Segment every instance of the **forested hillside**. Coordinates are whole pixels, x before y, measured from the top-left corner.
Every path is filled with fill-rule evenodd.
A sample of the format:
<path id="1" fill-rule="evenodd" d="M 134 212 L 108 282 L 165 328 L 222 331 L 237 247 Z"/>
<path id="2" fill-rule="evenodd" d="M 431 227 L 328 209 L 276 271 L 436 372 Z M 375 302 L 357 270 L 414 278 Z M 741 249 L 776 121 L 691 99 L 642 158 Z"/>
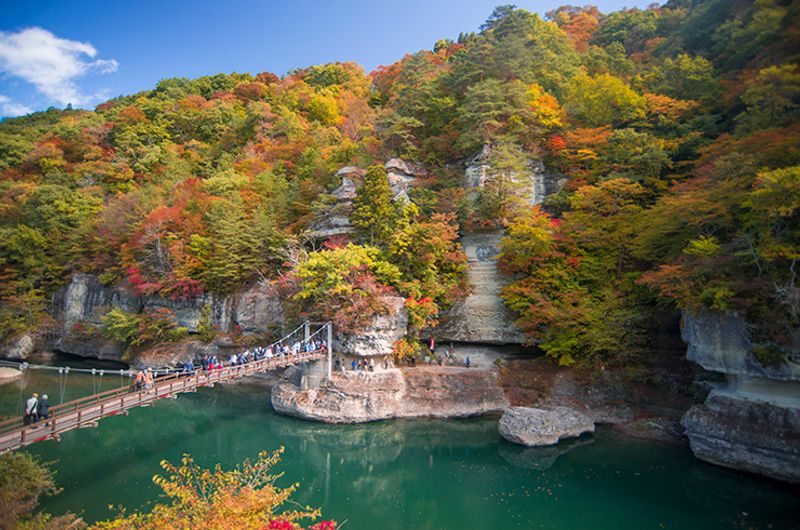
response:
<path id="1" fill-rule="evenodd" d="M 542 17 L 510 6 L 497 7 L 477 33 L 465 33 L 366 74 L 357 64 L 344 62 L 298 69 L 281 78 L 269 72 L 162 80 L 153 90 L 105 101 L 93 111 L 54 109 L 0 122 L 0 339 L 44 324 L 51 295 L 76 271 L 96 273 L 105 284 L 126 284 L 139 293 L 179 298 L 234 291 L 267 279 L 300 311 L 355 329 L 381 308 L 378 294 L 393 292 L 405 296 L 414 331 L 435 326 L 438 315 L 466 292 L 459 233 L 499 227 L 507 230 L 500 261 L 513 280 L 503 295 L 530 340 L 562 363 L 621 359 L 647 346 L 647 331 L 663 314 L 704 307 L 742 312 L 755 327 L 762 363 L 776 362 L 800 323 L 800 289 L 796 284 L 800 251 L 800 2 L 776 0 L 675 0 L 661 7 L 604 14 L 593 8 L 563 7 Z M 370 168 L 353 203 L 354 237 L 313 242 L 307 232 L 316 217 L 336 202 L 330 194 L 340 183 L 335 171 L 344 166 Z M 566 177 L 564 189 L 533 209 L 525 201 L 524 168 L 531 158 Z M 410 202 L 393 201 L 382 162 L 395 156 L 424 165 L 427 175 L 409 193 Z M 463 162 L 489 144 L 494 177 L 476 198 L 463 189 Z M 142 324 L 118 312 L 108 327 L 123 331 Z M 149 315 L 152 330 L 169 329 L 169 314 Z M 414 336 L 402 348 L 415 348 Z"/>

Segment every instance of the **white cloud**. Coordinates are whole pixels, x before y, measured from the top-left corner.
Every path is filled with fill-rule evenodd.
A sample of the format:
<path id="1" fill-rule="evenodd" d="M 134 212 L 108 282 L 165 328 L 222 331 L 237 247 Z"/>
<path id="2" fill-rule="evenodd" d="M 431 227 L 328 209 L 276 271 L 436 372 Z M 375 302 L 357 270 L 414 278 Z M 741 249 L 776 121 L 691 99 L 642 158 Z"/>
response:
<path id="1" fill-rule="evenodd" d="M 16 33 L 0 32 L 0 70 L 5 73 L 22 79 L 34 85 L 42 93 L 63 105 L 69 104 L 80 105 L 90 102 L 96 96 L 84 95 L 75 83 L 75 79 L 91 71 L 102 73 L 109 73 L 117 70 L 118 64 L 115 60 L 94 59 L 97 54 L 96 50 L 91 44 L 59 38 L 45 29 L 35 27 L 22 30 Z"/>
<path id="2" fill-rule="evenodd" d="M 16 103 L 6 96 L 0 94 L 0 117 L 12 117 L 32 113 L 32 109 L 22 104 Z"/>

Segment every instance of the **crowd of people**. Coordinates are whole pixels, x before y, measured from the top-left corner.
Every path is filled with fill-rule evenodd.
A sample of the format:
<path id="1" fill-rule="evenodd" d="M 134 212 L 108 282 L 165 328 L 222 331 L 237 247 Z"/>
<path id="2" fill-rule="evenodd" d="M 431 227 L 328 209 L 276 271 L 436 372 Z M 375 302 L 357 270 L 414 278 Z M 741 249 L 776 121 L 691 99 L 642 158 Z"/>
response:
<path id="1" fill-rule="evenodd" d="M 319 340 L 307 340 L 291 343 L 279 343 L 265 347 L 249 348 L 240 353 L 232 353 L 226 362 L 215 355 L 202 355 L 200 362 L 200 367 L 204 373 L 221 369 L 226 366 L 232 367 L 241 366 L 252 362 L 279 357 L 286 357 L 299 354 L 320 351 L 326 349 L 326 343 Z M 31 397 L 27 400 L 24 415 L 24 425 L 30 425 L 50 418 L 48 397 L 45 393 L 41 398 L 34 392 Z M 134 390 L 148 390 L 153 388 L 156 375 L 150 367 L 135 373 L 132 386 Z M 444 358 L 440 359 L 436 354 L 435 343 L 431 338 L 430 345 L 430 355 L 424 358 L 429 365 L 437 361 L 440 365 L 446 360 L 450 360 L 455 358 L 452 344 L 445 352 Z M 375 364 L 373 358 L 367 359 L 352 359 L 350 363 L 351 370 L 373 372 Z M 180 373 L 190 375 L 194 373 L 196 368 L 191 358 L 181 364 Z M 335 359 L 335 370 L 345 372 L 345 363 L 338 355 Z M 392 362 L 387 356 L 383 361 L 383 368 L 387 369 L 394 366 Z M 468 369 L 471 365 L 470 356 L 466 356 L 465 365 Z"/>
<path id="2" fill-rule="evenodd" d="M 242 366 L 252 362 L 281 357 L 288 357 L 294 355 L 324 350 L 326 346 L 325 342 L 318 340 L 305 340 L 292 343 L 280 343 L 264 347 L 249 348 L 239 353 L 232 353 L 227 360 L 221 359 L 216 355 L 203 355 L 200 360 L 200 368 L 204 373 L 219 370 L 226 366 L 231 367 Z M 134 390 L 146 390 L 153 387 L 154 373 L 150 367 L 135 374 L 133 385 Z M 189 375 L 194 374 L 197 368 L 191 358 L 188 358 L 180 364 L 178 371 L 182 374 Z"/>

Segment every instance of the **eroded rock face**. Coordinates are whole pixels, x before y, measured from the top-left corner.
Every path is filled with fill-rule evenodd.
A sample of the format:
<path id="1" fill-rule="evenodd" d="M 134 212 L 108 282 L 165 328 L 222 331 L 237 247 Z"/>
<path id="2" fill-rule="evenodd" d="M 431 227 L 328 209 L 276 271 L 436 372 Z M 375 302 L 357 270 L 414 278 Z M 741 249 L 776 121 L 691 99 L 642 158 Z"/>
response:
<path id="1" fill-rule="evenodd" d="M 35 342 L 32 336 L 26 333 L 11 340 L 5 348 L 4 357 L 8 359 L 23 360 L 27 358 L 34 350 Z"/>
<path id="2" fill-rule="evenodd" d="M 357 334 L 352 334 L 335 333 L 333 351 L 338 354 L 350 356 L 374 356 L 391 355 L 394 342 L 404 337 L 407 333 L 408 321 L 408 315 L 405 305 L 405 300 L 401 297 L 392 296 L 383 298 L 388 311 L 376 317 L 371 324 Z"/>
<path id="3" fill-rule="evenodd" d="M 744 399 L 735 395 L 712 393 L 704 404 L 692 408 L 684 417 L 682 422 L 690 442 L 691 449 L 698 458 L 722 466 L 756 473 L 791 482 L 800 482 L 800 409 L 793 407 L 782 407 L 774 404 Z"/>
<path id="4" fill-rule="evenodd" d="M 697 313 L 685 313 L 683 317 L 682 338 L 687 344 L 687 358 L 708 370 L 735 376 L 759 377 L 776 381 L 800 381 L 800 352 L 790 352 L 787 362 L 774 366 L 762 366 L 751 352 L 752 346 L 747 330 L 747 325 L 741 317 L 734 313 L 727 313 L 704 311 Z"/>
<path id="5" fill-rule="evenodd" d="M 272 329 L 280 329 L 284 323 L 285 316 L 280 299 L 264 286 L 257 285 L 241 294 L 235 304 L 235 319 L 243 333 L 248 334 L 264 333 Z"/>
<path id="6" fill-rule="evenodd" d="M 318 213 L 316 218 L 309 229 L 309 234 L 318 239 L 325 239 L 339 235 L 353 234 L 354 228 L 349 219 L 352 212 L 352 202 L 356 195 L 356 191 L 363 181 L 366 170 L 352 166 L 346 166 L 337 171 L 336 176 L 341 179 L 341 185 L 330 194 L 336 200 L 330 207 Z M 427 172 L 422 165 L 408 162 L 398 158 L 394 158 L 387 161 L 384 166 L 387 172 L 387 178 L 395 201 L 409 202 L 408 193 L 410 187 L 415 180 L 427 176 Z"/>
<path id="7" fill-rule="evenodd" d="M 684 417 L 682 422 L 694 453 L 698 458 L 715 464 L 756 473 L 787 481 L 800 482 L 800 363 L 800 351 L 791 351 L 784 362 L 776 366 L 763 366 L 752 354 L 753 347 L 744 320 L 736 314 L 705 312 L 684 314 L 682 335 L 688 346 L 687 357 L 709 370 L 725 374 L 727 382 L 713 388 L 704 404 L 692 408 Z"/>
<path id="8" fill-rule="evenodd" d="M 502 411 L 509 404 L 497 384 L 497 372 L 492 370 L 459 369 L 435 367 L 422 367 L 409 369 L 392 369 L 373 372 L 354 372 L 334 373 L 331 379 L 322 383 L 319 387 L 301 391 L 297 385 L 286 380 L 273 389 L 271 400 L 275 410 L 283 414 L 329 423 L 359 423 L 394 418 L 425 417 L 465 417 Z"/>
<path id="9" fill-rule="evenodd" d="M 517 177 L 527 183 L 521 191 L 528 203 L 532 205 L 541 204 L 547 195 L 558 192 L 566 182 L 563 177 L 548 172 L 542 161 L 529 158 L 525 174 Z M 474 156 L 466 162 L 464 181 L 465 188 L 477 190 L 484 187 L 493 177 L 493 170 L 491 165 L 492 147 L 487 144 Z"/>
<path id="10" fill-rule="evenodd" d="M 99 326 L 103 311 L 113 307 L 132 313 L 137 313 L 141 311 L 143 306 L 141 298 L 129 290 L 123 287 L 108 287 L 100 283 L 95 276 L 76 272 L 63 294 L 56 295 L 55 306 L 56 315 L 63 319 L 65 331 L 69 332 L 71 326 L 78 322 L 88 322 Z"/>
<path id="11" fill-rule="evenodd" d="M 66 334 L 58 338 L 53 342 L 52 347 L 55 350 L 79 356 L 106 360 L 121 361 L 125 353 L 125 349 L 122 343 L 96 334 L 91 336 Z"/>
<path id="12" fill-rule="evenodd" d="M 97 331 L 101 325 L 101 317 L 110 309 L 117 308 L 130 313 L 137 313 L 165 308 L 174 313 L 177 324 L 193 332 L 197 331 L 205 307 L 209 306 L 210 323 L 223 332 L 233 331 L 237 327 L 243 334 L 258 334 L 270 332 L 284 327 L 284 315 L 280 300 L 263 286 L 256 285 L 240 293 L 221 297 L 209 294 L 189 299 L 174 300 L 157 296 L 139 296 L 122 286 L 104 286 L 95 277 L 85 274 L 75 274 L 68 286 L 60 291 L 54 298 L 53 316 L 64 322 L 56 334 L 49 333 L 45 341 L 48 348 L 76 355 L 121 361 L 124 351 L 122 344 L 104 337 Z M 9 358 L 22 356 L 28 347 L 21 343 L 20 348 L 7 348 L 0 353 Z"/>
<path id="13" fill-rule="evenodd" d="M 462 238 L 462 244 L 468 260 L 467 277 L 472 290 L 464 301 L 457 302 L 444 318 L 435 334 L 440 343 L 450 341 L 490 344 L 523 344 L 524 336 L 513 324 L 513 317 L 500 296 L 501 289 L 507 282 L 498 271 L 496 258 L 503 233 L 499 231 L 467 235 Z"/>
<path id="14" fill-rule="evenodd" d="M 557 407 L 549 410 L 525 407 L 511 407 L 505 411 L 499 422 L 499 431 L 502 437 L 511 442 L 531 447 L 546 446 L 556 444 L 559 440 L 567 438 L 574 438 L 586 433 L 594 432 L 594 423 L 585 415 L 575 410 L 565 407 Z"/>

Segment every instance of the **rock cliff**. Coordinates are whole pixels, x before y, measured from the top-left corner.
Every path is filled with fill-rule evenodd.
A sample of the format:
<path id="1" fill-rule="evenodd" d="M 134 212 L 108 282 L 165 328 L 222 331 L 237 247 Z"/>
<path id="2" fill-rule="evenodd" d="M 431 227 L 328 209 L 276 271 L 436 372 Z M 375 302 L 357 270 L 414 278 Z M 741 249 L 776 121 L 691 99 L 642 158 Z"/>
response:
<path id="1" fill-rule="evenodd" d="M 282 329 L 284 325 L 284 315 L 280 300 L 273 295 L 262 285 L 256 285 L 240 293 L 226 296 L 214 296 L 209 294 L 186 300 L 174 300 L 157 296 L 141 296 L 122 286 L 104 286 L 92 275 L 78 273 L 74 275 L 70 283 L 54 295 L 52 306 L 52 315 L 61 325 L 56 329 L 49 329 L 45 335 L 45 348 L 81 356 L 120 361 L 125 351 L 120 343 L 103 337 L 98 331 L 102 316 L 112 308 L 117 308 L 133 314 L 160 308 L 168 308 L 175 316 L 177 324 L 193 332 L 197 330 L 204 306 L 210 306 L 210 322 L 222 332 L 238 331 L 247 334 L 261 334 Z M 33 351 L 33 338 L 25 335 L 2 351 L 5 357 L 23 359 Z M 182 358 L 187 357 L 187 349 L 181 348 Z"/>
<path id="2" fill-rule="evenodd" d="M 753 354 L 755 345 L 751 343 L 746 324 L 737 314 L 701 312 L 684 314 L 682 335 L 688 346 L 687 357 L 706 369 L 726 375 L 726 383 L 714 385 L 705 402 L 692 408 L 682 420 L 693 451 L 697 457 L 715 464 L 756 473 L 783 480 L 800 482 L 800 368 L 798 352 L 790 352 L 783 361 L 773 366 L 763 366 Z"/>
<path id="3" fill-rule="evenodd" d="M 558 192 L 564 186 L 565 180 L 561 175 L 548 172 L 542 161 L 529 158 L 525 174 L 517 177 L 528 184 L 520 191 L 524 194 L 526 200 L 532 205 L 541 204 L 547 195 Z M 485 186 L 493 177 L 493 172 L 491 164 L 492 146 L 487 144 L 475 155 L 466 162 L 465 166 L 464 185 L 466 189 L 476 191 Z"/>
<path id="4" fill-rule="evenodd" d="M 379 370 L 375 372 L 350 371 L 334 374 L 330 380 L 324 382 L 317 388 L 302 390 L 288 379 L 273 389 L 271 400 L 274 408 L 280 413 L 307 419 L 331 423 L 359 423 L 394 418 L 425 417 L 464 417 L 502 411 L 509 405 L 497 383 L 497 372 L 493 370 L 483 370 L 431 367 Z"/>
<path id="5" fill-rule="evenodd" d="M 336 175 L 340 180 L 341 184 L 331 194 L 333 204 L 317 213 L 316 218 L 310 227 L 309 232 L 312 237 L 319 239 L 325 239 L 338 235 L 351 234 L 354 229 L 349 218 L 352 211 L 352 202 L 356 195 L 356 191 L 361 184 L 366 170 L 352 166 L 346 166 L 337 171 Z M 387 172 L 388 181 L 395 201 L 409 201 L 408 194 L 409 188 L 417 179 L 427 177 L 427 172 L 421 165 L 408 162 L 398 158 L 394 158 L 387 161 L 384 165 Z"/>
<path id="6" fill-rule="evenodd" d="M 405 300 L 401 297 L 389 296 L 383 298 L 388 311 L 384 314 L 378 315 L 366 328 L 357 334 L 336 333 L 334 337 L 333 351 L 340 355 L 361 357 L 368 356 L 377 356 L 392 355 L 392 344 L 406 335 L 408 324 L 408 315 L 405 305 Z"/>
<path id="7" fill-rule="evenodd" d="M 490 232 L 469 234 L 462 237 L 462 245 L 468 258 L 468 280 L 472 290 L 466 299 L 455 304 L 449 313 L 444 316 L 436 335 L 440 341 L 465 342 L 487 344 L 523 344 L 524 336 L 513 324 L 514 319 L 500 296 L 500 290 L 507 281 L 497 270 L 496 256 L 499 251 L 499 243 L 504 234 L 502 229 Z M 521 177 L 529 183 L 521 192 L 530 204 L 540 204 L 548 194 L 556 193 L 565 183 L 558 175 L 548 173 L 541 161 L 529 160 L 526 174 Z M 474 195 L 493 178 L 491 163 L 492 146 L 485 145 L 480 152 L 467 161 L 463 180 L 465 188 L 472 191 Z"/>
<path id="8" fill-rule="evenodd" d="M 521 344 L 525 338 L 513 323 L 513 317 L 500 296 L 500 290 L 507 281 L 499 274 L 496 259 L 503 234 L 500 230 L 486 233 L 466 235 L 462 237 L 462 244 L 468 260 L 467 277 L 472 290 L 464 301 L 457 302 L 445 316 L 436 332 L 437 339 L 441 342 L 464 342 L 490 344 Z"/>

